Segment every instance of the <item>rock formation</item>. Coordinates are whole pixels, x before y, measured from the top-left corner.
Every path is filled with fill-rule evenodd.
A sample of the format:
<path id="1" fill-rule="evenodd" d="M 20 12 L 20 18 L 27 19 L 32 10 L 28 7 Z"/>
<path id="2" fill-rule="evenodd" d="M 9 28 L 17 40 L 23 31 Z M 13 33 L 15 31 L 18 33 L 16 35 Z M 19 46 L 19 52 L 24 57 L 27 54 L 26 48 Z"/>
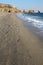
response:
<path id="1" fill-rule="evenodd" d="M 34 13 L 34 10 L 29 10 L 28 14 L 29 13 L 32 13 L 30 14 Z"/>
<path id="2" fill-rule="evenodd" d="M 28 13 L 24 8 L 23 13 Z"/>
<path id="3" fill-rule="evenodd" d="M 19 12 L 19 11 L 16 6 L 14 6 L 7 4 L 0 4 L 0 12 L 9 12 L 7 11 L 13 12 L 17 12 L 15 13 Z"/>
<path id="4" fill-rule="evenodd" d="M 40 13 L 39 9 L 38 12 L 39 13 Z"/>

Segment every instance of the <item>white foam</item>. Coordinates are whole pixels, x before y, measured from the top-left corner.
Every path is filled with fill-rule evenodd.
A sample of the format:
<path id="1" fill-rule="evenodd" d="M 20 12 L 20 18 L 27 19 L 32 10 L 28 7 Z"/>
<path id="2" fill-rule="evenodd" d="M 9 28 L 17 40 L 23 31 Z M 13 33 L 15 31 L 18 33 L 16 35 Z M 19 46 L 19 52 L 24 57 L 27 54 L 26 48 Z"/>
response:
<path id="1" fill-rule="evenodd" d="M 18 15 L 18 17 L 19 17 L 25 21 L 30 22 L 34 25 L 33 26 L 40 28 L 43 28 L 43 20 L 39 20 L 41 19 L 37 16 L 36 17 L 30 16 L 26 16 L 20 13 L 16 15 Z M 36 18 L 36 19 L 35 20 L 35 18 Z"/>
<path id="2" fill-rule="evenodd" d="M 30 20 L 30 21 L 39 23 L 43 23 L 43 22 L 40 21 L 32 18 L 26 17 L 26 19 Z"/>
<path id="3" fill-rule="evenodd" d="M 28 17 L 25 18 L 28 19 L 28 22 L 32 22 L 33 25 L 38 27 L 41 28 L 43 27 L 43 21 L 42 21 L 35 19 Z"/>

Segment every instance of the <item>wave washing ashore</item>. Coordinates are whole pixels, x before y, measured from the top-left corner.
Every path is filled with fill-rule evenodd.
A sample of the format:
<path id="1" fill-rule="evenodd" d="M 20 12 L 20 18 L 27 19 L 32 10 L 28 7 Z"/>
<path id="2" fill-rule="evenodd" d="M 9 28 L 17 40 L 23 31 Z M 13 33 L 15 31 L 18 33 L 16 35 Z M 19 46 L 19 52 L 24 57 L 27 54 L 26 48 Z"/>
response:
<path id="1" fill-rule="evenodd" d="M 30 21 L 32 25 L 39 28 L 43 30 L 43 13 L 36 13 L 32 14 L 19 14 L 19 17 L 23 19 L 25 21 L 29 22 L 30 24 Z"/>
<path id="2" fill-rule="evenodd" d="M 9 13 L 11 14 L 7 13 L 1 13 L 0 16 L 0 65 L 43 65 L 43 41 L 40 40 L 37 36 L 33 34 L 25 28 L 22 22 L 24 21 L 21 21 L 17 16 L 16 17 L 14 13 Z"/>
<path id="3" fill-rule="evenodd" d="M 43 13 L 39 13 L 29 14 L 23 14 L 19 13 L 19 16 L 17 13 L 17 16 L 23 20 L 24 20 L 25 23 L 26 21 L 25 25 L 30 28 L 32 28 L 30 30 L 40 36 L 43 37 Z"/>

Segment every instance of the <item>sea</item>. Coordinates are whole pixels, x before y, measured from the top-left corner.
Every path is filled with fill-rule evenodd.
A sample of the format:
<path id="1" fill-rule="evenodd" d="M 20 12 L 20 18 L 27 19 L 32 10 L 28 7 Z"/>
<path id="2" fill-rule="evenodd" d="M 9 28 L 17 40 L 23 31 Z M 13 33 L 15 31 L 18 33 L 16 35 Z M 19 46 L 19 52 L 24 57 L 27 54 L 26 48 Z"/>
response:
<path id="1" fill-rule="evenodd" d="M 28 14 L 20 13 L 16 15 L 25 22 L 25 26 L 29 28 L 28 29 L 32 30 L 31 31 L 40 35 L 43 36 L 43 13 L 36 13 L 30 14 L 26 13 Z"/>
<path id="2" fill-rule="evenodd" d="M 20 13 L 18 17 L 19 17 L 25 21 L 29 22 L 30 23 L 34 26 L 43 30 L 43 13 L 39 13 L 29 14 L 22 14 Z"/>

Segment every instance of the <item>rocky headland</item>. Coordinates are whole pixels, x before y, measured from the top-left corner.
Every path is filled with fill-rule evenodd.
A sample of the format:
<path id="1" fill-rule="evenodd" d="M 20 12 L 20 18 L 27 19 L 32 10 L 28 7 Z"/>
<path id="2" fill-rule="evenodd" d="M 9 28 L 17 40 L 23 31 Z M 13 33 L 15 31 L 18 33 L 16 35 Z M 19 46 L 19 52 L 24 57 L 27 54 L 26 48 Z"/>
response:
<path id="1" fill-rule="evenodd" d="M 0 4 L 0 12 L 6 12 L 10 11 L 11 12 L 17 12 L 15 13 L 19 12 L 18 8 L 15 6 L 14 6 L 7 4 Z"/>

